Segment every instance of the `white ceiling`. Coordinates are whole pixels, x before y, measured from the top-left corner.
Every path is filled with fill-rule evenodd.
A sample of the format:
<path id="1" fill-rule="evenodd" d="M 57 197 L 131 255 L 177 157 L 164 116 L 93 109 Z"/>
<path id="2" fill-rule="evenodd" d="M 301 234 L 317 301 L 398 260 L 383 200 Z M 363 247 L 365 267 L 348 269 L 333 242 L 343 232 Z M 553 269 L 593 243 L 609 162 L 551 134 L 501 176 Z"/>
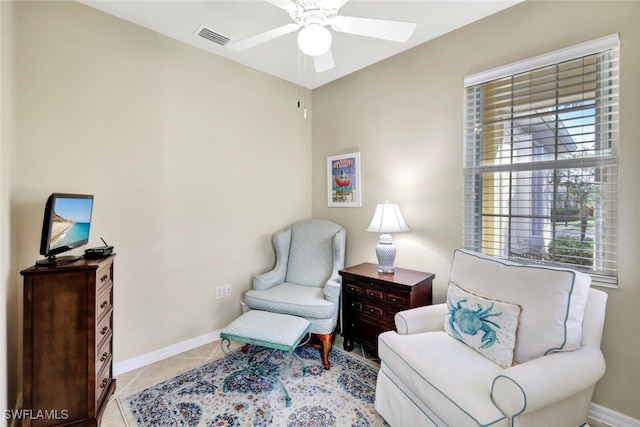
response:
<path id="1" fill-rule="evenodd" d="M 315 72 L 312 58 L 306 56 L 298 50 L 296 38 L 297 33 L 289 34 L 242 52 L 237 52 L 196 35 L 197 30 L 203 25 L 212 30 L 231 39 L 230 44 L 248 37 L 292 22 L 287 12 L 264 0 L 235 0 L 231 1 L 215 0 L 77 0 L 82 3 L 167 36 L 304 87 L 311 89 L 315 88 L 463 26 L 509 7 L 524 0 L 443 0 L 439 1 L 431 0 L 350 0 L 340 10 L 340 15 L 417 22 L 417 28 L 406 44 L 332 31 L 333 41 L 331 50 L 336 64 L 334 68 L 320 73 Z"/>

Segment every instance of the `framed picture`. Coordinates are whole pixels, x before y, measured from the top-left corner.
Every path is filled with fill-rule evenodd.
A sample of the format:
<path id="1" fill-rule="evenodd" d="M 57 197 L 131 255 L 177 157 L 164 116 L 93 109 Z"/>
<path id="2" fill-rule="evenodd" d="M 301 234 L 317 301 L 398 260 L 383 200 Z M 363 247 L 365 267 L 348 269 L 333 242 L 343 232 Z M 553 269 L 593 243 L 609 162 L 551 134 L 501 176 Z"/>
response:
<path id="1" fill-rule="evenodd" d="M 361 201 L 362 186 L 361 181 L 361 169 L 360 152 L 345 154 L 327 158 L 328 196 L 328 207 L 361 207 Z"/>

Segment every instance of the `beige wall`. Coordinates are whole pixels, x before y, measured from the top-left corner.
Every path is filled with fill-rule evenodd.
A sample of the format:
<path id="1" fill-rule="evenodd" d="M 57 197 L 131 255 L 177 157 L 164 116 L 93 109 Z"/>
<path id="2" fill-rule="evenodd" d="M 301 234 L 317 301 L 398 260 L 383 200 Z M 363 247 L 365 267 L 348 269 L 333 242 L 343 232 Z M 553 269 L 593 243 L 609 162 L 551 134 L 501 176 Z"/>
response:
<path id="1" fill-rule="evenodd" d="M 16 323 L 16 298 L 17 290 L 15 284 L 16 263 L 13 255 L 15 247 L 15 241 L 12 237 L 11 226 L 11 186 L 13 182 L 15 133 L 15 118 L 14 114 L 15 92 L 14 19 L 13 3 L 1 1 L 0 6 L 0 347 L 5 350 L 9 349 L 14 350 L 17 336 Z M 17 355 L 17 351 L 1 351 L 0 356 L 0 409 L 12 408 L 15 403 L 17 378 L 12 374 L 15 370 Z"/>
<path id="2" fill-rule="evenodd" d="M 298 87 L 126 22 L 75 2 L 17 2 L 17 154 L 13 229 L 18 237 L 17 262 L 20 269 L 30 266 L 37 260 L 44 201 L 51 192 L 89 193 L 95 196 L 90 246 L 101 246 L 100 236 L 116 248 L 115 274 L 114 357 L 116 363 L 219 330 L 240 313 L 240 295 L 249 288 L 252 275 L 272 267 L 274 260 L 270 234 L 296 220 L 310 217 L 311 123 L 297 107 Z M 215 300 L 215 286 L 233 284 L 233 297 Z M 20 277 L 15 277 L 15 286 L 21 286 Z"/>
<path id="3" fill-rule="evenodd" d="M 593 402 L 638 419 L 640 415 L 638 388 L 640 381 L 640 322 L 636 319 L 640 302 L 640 267 L 637 261 L 640 226 L 637 219 L 640 212 L 640 167 L 639 121 L 640 77 L 640 2 L 533 2 L 529 1 L 317 89 L 313 93 L 313 216 L 333 219 L 348 228 L 347 265 L 376 260 L 374 250 L 378 235 L 365 232 L 377 204 L 388 200 L 399 203 L 411 231 L 393 236 L 398 252 L 396 266 L 436 272 L 435 300 L 444 301 L 452 254 L 462 241 L 462 172 L 463 76 L 617 32 L 621 36 L 620 225 L 619 290 L 608 290 L 609 300 L 603 347 L 607 362 L 607 371 L 596 390 Z M 325 157 L 354 151 L 362 152 L 363 208 L 327 208 Z"/>

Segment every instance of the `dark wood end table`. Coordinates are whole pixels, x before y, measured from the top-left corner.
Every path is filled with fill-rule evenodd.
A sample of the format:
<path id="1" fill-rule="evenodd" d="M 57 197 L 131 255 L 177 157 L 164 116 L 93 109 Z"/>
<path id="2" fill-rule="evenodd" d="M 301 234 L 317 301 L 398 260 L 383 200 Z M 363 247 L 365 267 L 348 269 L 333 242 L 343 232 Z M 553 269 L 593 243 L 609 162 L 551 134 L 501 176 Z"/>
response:
<path id="1" fill-rule="evenodd" d="M 382 332 L 395 329 L 394 317 L 397 312 L 416 307 L 432 304 L 432 283 L 436 274 L 399 268 L 395 268 L 395 273 L 378 273 L 378 264 L 366 263 L 342 269 L 339 273 L 342 277 L 342 306 L 344 349 L 351 352 L 355 341 L 377 353 L 377 343 L 378 335 Z"/>

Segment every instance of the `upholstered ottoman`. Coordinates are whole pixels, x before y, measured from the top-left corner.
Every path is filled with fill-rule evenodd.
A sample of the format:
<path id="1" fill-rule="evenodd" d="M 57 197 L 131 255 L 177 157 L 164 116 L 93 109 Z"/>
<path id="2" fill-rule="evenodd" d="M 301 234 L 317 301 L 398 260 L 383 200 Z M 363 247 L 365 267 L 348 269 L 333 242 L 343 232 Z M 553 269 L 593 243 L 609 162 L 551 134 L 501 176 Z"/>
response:
<path id="1" fill-rule="evenodd" d="M 220 334 L 222 340 L 222 349 L 226 356 L 236 363 L 240 369 L 228 376 L 225 380 L 223 389 L 225 392 L 229 391 L 229 383 L 236 377 L 247 373 L 257 375 L 270 381 L 282 389 L 286 397 L 286 406 L 291 406 L 291 399 L 286 389 L 277 376 L 279 371 L 269 360 L 277 350 L 287 351 L 291 356 L 291 362 L 295 359 L 299 361 L 303 369 L 303 375 L 307 376 L 307 369 L 303 361 L 294 353 L 295 349 L 308 334 L 310 327 L 310 322 L 302 317 L 256 310 L 252 310 L 243 314 L 226 327 Z M 230 341 L 240 342 L 257 346 L 247 359 L 242 358 L 230 349 Z M 268 352 L 265 357 L 264 352 Z"/>

